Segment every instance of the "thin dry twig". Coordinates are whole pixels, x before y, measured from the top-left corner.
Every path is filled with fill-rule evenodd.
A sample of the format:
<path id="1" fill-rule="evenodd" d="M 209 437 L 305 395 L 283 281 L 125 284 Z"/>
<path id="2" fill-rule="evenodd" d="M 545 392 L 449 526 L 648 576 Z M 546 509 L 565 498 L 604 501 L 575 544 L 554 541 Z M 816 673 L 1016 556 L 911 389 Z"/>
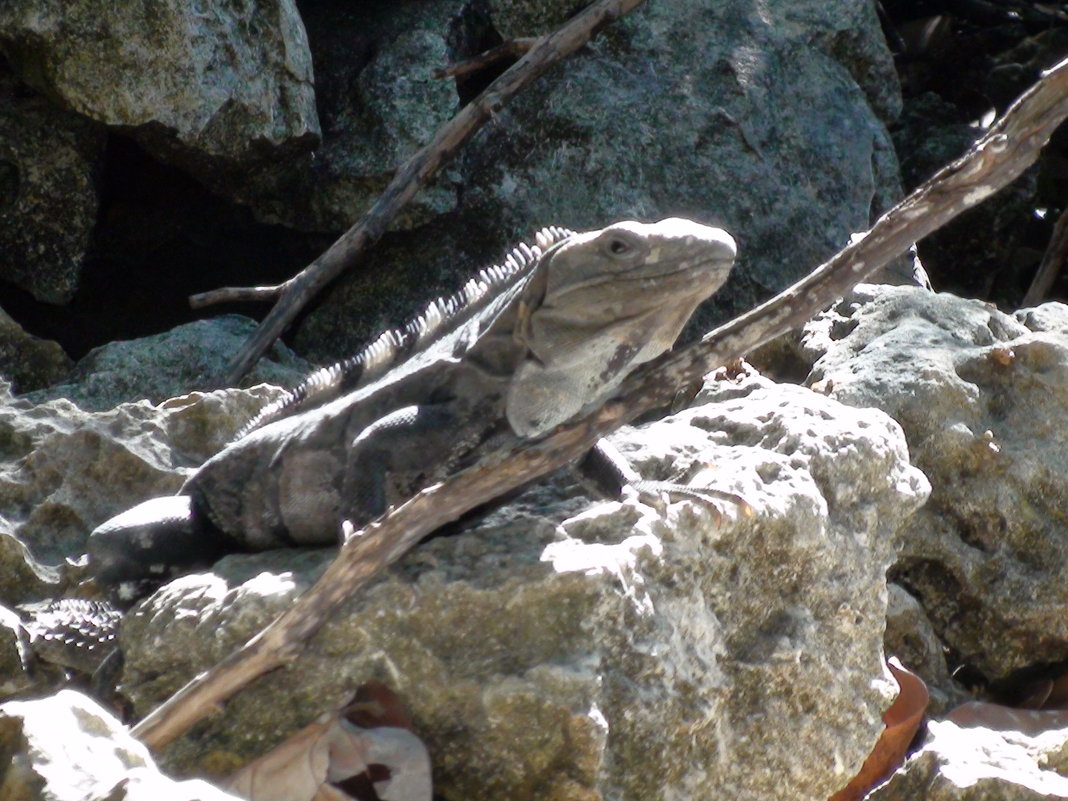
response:
<path id="1" fill-rule="evenodd" d="M 277 299 L 283 292 L 285 284 L 271 286 L 249 287 L 225 287 L 194 295 L 189 298 L 190 306 L 195 309 L 220 303 L 235 302 L 263 302 Z"/>
<path id="2" fill-rule="evenodd" d="M 323 288 L 356 262 L 362 252 L 381 237 L 393 217 L 485 123 L 514 96 L 553 65 L 585 44 L 603 25 L 630 12 L 645 0 L 597 0 L 552 34 L 541 38 L 533 48 L 439 130 L 433 139 L 398 169 L 392 181 L 367 212 L 325 252 L 298 274 L 280 285 L 281 292 L 274 306 L 227 367 L 224 383 L 233 387 L 269 349 L 308 302 Z"/>
<path id="3" fill-rule="evenodd" d="M 1068 60 L 1057 65 L 1010 107 L 1001 120 L 962 157 L 947 166 L 883 216 L 864 236 L 858 237 L 810 275 L 752 311 L 710 333 L 699 342 L 639 367 L 625 380 L 617 400 L 581 420 L 562 426 L 546 437 L 503 454 L 490 454 L 482 463 L 426 490 L 348 539 L 324 575 L 295 604 L 238 651 L 185 686 L 132 730 L 150 747 L 157 748 L 173 740 L 258 676 L 295 659 L 307 641 L 339 606 L 358 591 L 370 577 L 405 553 L 427 534 L 469 510 L 581 456 L 599 438 L 645 412 L 670 405 L 677 387 L 694 384 L 713 369 L 800 325 L 919 240 L 1012 181 L 1035 161 L 1057 125 L 1068 115 Z"/>
<path id="4" fill-rule="evenodd" d="M 1043 301 L 1049 294 L 1057 277 L 1061 272 L 1068 257 L 1068 208 L 1066 208 L 1055 224 L 1050 240 L 1039 267 L 1021 303 L 1023 307 L 1033 306 Z"/>
<path id="5" fill-rule="evenodd" d="M 518 59 L 529 51 L 540 39 L 536 37 L 518 37 L 505 42 L 478 55 L 460 62 L 454 63 L 433 72 L 433 77 L 441 79 L 452 77 L 459 77 L 488 67 L 502 60 L 509 59 Z"/>

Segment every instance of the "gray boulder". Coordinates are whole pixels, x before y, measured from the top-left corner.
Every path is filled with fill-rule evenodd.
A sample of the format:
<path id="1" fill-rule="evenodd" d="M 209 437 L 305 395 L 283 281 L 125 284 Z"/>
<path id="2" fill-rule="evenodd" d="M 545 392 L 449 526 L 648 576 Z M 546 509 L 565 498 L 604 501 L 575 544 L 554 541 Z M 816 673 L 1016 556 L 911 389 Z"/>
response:
<path id="1" fill-rule="evenodd" d="M 210 386 L 224 370 L 229 360 L 245 343 L 257 326 L 254 320 L 238 315 L 223 316 L 191 322 L 162 333 L 132 340 L 112 342 L 94 349 L 79 361 L 63 382 L 29 394 L 27 400 L 36 403 L 59 398 L 69 398 L 85 410 L 102 411 L 122 403 L 146 399 L 155 403 Z M 243 380 L 243 386 L 267 383 L 292 387 L 311 371 L 310 365 L 298 357 L 282 343 L 277 343 Z"/>
<path id="2" fill-rule="evenodd" d="M 738 799 L 777 798 L 788 775 L 791 798 L 825 799 L 857 768 L 881 731 L 880 715 L 893 694 L 881 661 L 886 577 L 895 529 L 926 496 L 926 480 L 908 464 L 899 428 L 880 412 L 849 409 L 810 392 L 753 377 L 712 382 L 693 409 L 616 439 L 645 474 L 738 492 L 756 509 L 751 518 L 729 504 L 719 511 L 707 503 L 671 503 L 659 511 L 635 502 L 592 503 L 567 484 L 541 485 L 460 535 L 436 538 L 418 547 L 337 612 L 293 665 L 264 677 L 227 703 L 227 712 L 171 746 L 161 759 L 182 773 L 232 770 L 337 702 L 368 677 L 387 681 L 405 700 L 434 761 L 435 791 L 445 797 L 526 799 L 728 797 Z M 317 577 L 332 553 L 278 551 L 227 557 L 211 572 L 179 578 L 134 609 L 122 629 L 126 666 L 122 687 L 141 714 L 257 632 Z"/>
<path id="3" fill-rule="evenodd" d="M 852 406 L 881 408 L 897 420 L 905 431 L 913 462 L 926 473 L 933 487 L 931 500 L 903 529 L 892 577 L 918 599 L 940 639 L 954 651 L 959 662 L 977 669 L 990 680 L 1004 678 L 1019 667 L 1068 659 L 1068 584 L 1068 536 L 1063 511 L 1068 505 L 1068 322 L 1068 308 L 1056 303 L 1008 315 L 988 304 L 910 288 L 863 286 L 806 327 L 803 344 L 814 364 L 807 383 Z"/>
<path id="4" fill-rule="evenodd" d="M 302 12 L 316 59 L 316 99 L 323 130 L 323 142 L 315 151 L 260 165 L 223 189 L 250 206 L 262 221 L 279 223 L 302 230 L 336 233 L 351 226 L 387 186 L 397 168 L 434 137 L 435 132 L 460 108 L 453 81 L 435 79 L 431 72 L 449 62 L 449 32 L 461 4 L 454 0 L 425 0 L 417 4 L 391 4 L 377 8 L 363 4 L 349 8 L 336 4 L 306 5 Z M 411 229 L 456 208 L 458 197 L 455 172 L 450 170 L 419 193 L 389 225 L 394 229 Z"/>
<path id="5" fill-rule="evenodd" d="M 487 4 L 489 17 L 495 31 L 506 40 L 522 37 L 529 37 L 550 33 L 565 22 L 575 13 L 575 6 L 566 0 L 488 0 Z"/>
<path id="6" fill-rule="evenodd" d="M 74 364 L 58 343 L 32 336 L 0 308 L 0 375 L 10 381 L 15 392 L 29 392 L 65 379 Z"/>
<path id="7" fill-rule="evenodd" d="M 41 3 L 36 0 L 8 0 L 0 6 L 0 47 L 19 76 L 46 96 L 92 120 L 133 134 L 153 155 L 207 172 L 214 168 L 240 166 L 287 151 L 314 147 L 319 135 L 312 82 L 312 64 L 304 29 L 293 0 L 269 0 L 201 6 L 177 0 L 163 0 L 146 5 L 136 0 L 121 0 L 103 5 L 92 2 Z"/>
<path id="8" fill-rule="evenodd" d="M 67 303 L 74 295 L 96 220 L 98 201 L 96 184 L 103 156 L 103 128 L 32 95 L 0 64 L 0 278 L 26 290 L 39 300 L 57 304 Z M 0 20 L 12 8 L 7 2 L 0 9 Z"/>

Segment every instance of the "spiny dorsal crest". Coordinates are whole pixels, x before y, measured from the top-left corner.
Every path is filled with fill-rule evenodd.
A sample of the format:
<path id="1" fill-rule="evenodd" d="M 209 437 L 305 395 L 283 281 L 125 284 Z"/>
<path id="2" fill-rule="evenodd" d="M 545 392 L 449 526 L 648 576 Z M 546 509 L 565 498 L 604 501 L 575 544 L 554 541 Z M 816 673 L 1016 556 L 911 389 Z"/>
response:
<path id="1" fill-rule="evenodd" d="M 377 379 L 412 355 L 419 352 L 472 318 L 515 282 L 526 276 L 548 249 L 574 235 L 573 231 L 555 225 L 537 232 L 533 246 L 523 243 L 512 249 L 502 262 L 483 269 L 453 294 L 434 300 L 419 314 L 400 327 L 386 331 L 355 355 L 315 371 L 280 399 L 267 405 L 238 431 L 235 440 L 268 423 L 326 403 Z"/>

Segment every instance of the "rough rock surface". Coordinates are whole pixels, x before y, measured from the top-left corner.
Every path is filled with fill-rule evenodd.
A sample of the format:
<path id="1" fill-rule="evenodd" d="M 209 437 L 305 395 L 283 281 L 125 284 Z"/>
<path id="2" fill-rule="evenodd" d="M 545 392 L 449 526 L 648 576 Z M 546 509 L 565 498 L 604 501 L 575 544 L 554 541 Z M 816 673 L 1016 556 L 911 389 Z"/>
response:
<path id="1" fill-rule="evenodd" d="M 56 108 L 19 85 L 0 60 L 0 277 L 30 292 L 36 299 L 61 305 L 73 297 L 96 219 L 98 203 L 96 182 L 103 150 L 103 129 L 74 114 Z M 10 6 L 0 7 L 0 19 Z"/>
<path id="2" fill-rule="evenodd" d="M 895 656 L 912 671 L 925 679 L 930 697 L 927 714 L 933 717 L 944 713 L 955 706 L 972 699 L 961 686 L 953 682 L 948 670 L 945 655 L 945 646 L 939 638 L 925 612 L 917 600 L 898 584 L 890 582 L 888 586 L 887 616 L 884 649 L 887 657 Z"/>
<path id="3" fill-rule="evenodd" d="M 0 401 L 0 561 L 4 566 L 4 581 L 0 583 L 0 599 L 9 603 L 40 599 L 41 582 L 60 581 L 34 561 L 27 562 L 26 547 L 34 559 L 54 565 L 83 552 L 85 538 L 96 525 L 146 498 L 175 492 L 190 472 L 227 443 L 234 433 L 261 405 L 279 396 L 278 388 L 262 385 L 252 389 L 194 393 L 153 406 L 148 402 L 125 403 L 107 412 L 85 412 L 64 398 L 34 406 L 3 391 Z"/>
<path id="4" fill-rule="evenodd" d="M 926 497 L 926 481 L 907 461 L 899 428 L 880 412 L 849 409 L 803 389 L 750 377 L 712 383 L 696 408 L 622 437 L 619 443 L 648 475 L 738 491 L 756 508 L 754 517 L 693 502 L 670 504 L 662 514 L 635 502 L 597 503 L 543 485 L 463 533 L 426 542 L 336 613 L 294 666 L 267 676 L 227 704 L 227 713 L 171 747 L 164 760 L 183 771 L 226 772 L 344 698 L 355 686 L 373 676 L 387 682 L 402 695 L 434 760 L 435 789 L 446 798 L 558 799 L 715 797 L 774 798 L 789 775 L 792 798 L 825 798 L 855 771 L 881 730 L 880 715 L 890 697 L 881 657 L 886 577 L 896 526 Z M 134 610 L 122 630 L 127 663 L 122 687 L 142 712 L 255 633 L 315 577 L 332 553 L 278 551 L 225 558 L 212 572 L 175 580 Z"/>
<path id="5" fill-rule="evenodd" d="M 852 71 L 878 72 L 879 86 L 896 88 L 891 61 L 880 39 L 873 9 L 866 4 L 770 2 L 757 12 L 749 2 L 670 0 L 646 5 L 608 29 L 583 52 L 518 96 L 476 140 L 465 162 L 472 203 L 507 215 L 506 229 L 520 233 L 531 225 L 566 222 L 571 227 L 595 226 L 620 214 L 711 217 L 739 236 L 741 257 L 769 284 L 796 278 L 846 241 L 851 232 L 866 229 L 871 218 L 897 189 L 896 164 L 889 137 Z M 834 58 L 827 43 L 868 41 L 866 65 L 858 69 L 857 47 Z M 750 306 L 754 288 L 742 286 L 735 304 Z M 783 265 L 778 276 L 767 266 L 772 262 Z M 568 187 L 568 191 L 546 191 L 547 187 Z M 805 218 L 805 231 L 794 223 Z"/>
<path id="6" fill-rule="evenodd" d="M 185 324 L 160 334 L 127 341 L 113 342 L 93 350 L 78 362 L 64 382 L 30 394 L 27 399 L 35 403 L 58 398 L 69 398 L 84 410 L 103 411 L 121 403 L 147 399 L 155 404 L 209 385 L 223 371 L 232 355 L 245 343 L 256 327 L 255 320 L 237 315 L 226 315 Z M 246 386 L 263 383 L 293 386 L 309 373 L 311 366 L 279 342 L 265 359 L 261 360 L 242 382 Z"/>
<path id="7" fill-rule="evenodd" d="M 200 780 L 174 781 L 159 773 L 145 746 L 130 736 L 120 722 L 92 700 L 71 690 L 63 690 L 54 696 L 32 701 L 10 701 L 0 707 L 0 798 L 10 801 L 150 801 L 166 798 L 175 801 L 235 801 L 234 797 Z"/>
<path id="8" fill-rule="evenodd" d="M 46 549 L 42 549 L 49 564 L 41 560 L 34 553 L 14 532 L 20 531 L 19 512 L 12 509 L 14 515 L 0 517 L 0 524 L 3 528 L 0 532 L 0 576 L 4 577 L 0 585 L 0 602 L 13 604 L 58 596 L 64 587 L 76 580 L 79 571 L 66 563 L 58 564 L 67 554 L 60 554 L 56 548 L 50 552 Z M 0 476 L 1 494 L 10 499 L 15 493 L 6 492 L 10 475 L 5 466 Z M 78 547 L 71 545 L 69 556 L 74 555 Z M 83 532 L 81 541 L 88 532 Z"/>
<path id="9" fill-rule="evenodd" d="M 431 72 L 449 62 L 448 38 L 450 23 L 459 6 L 455 0 L 425 0 L 419 3 L 372 5 L 305 4 L 301 10 L 315 57 L 316 100 L 322 125 L 322 145 L 313 151 L 282 162 L 265 163 L 233 191 L 239 199 L 251 205 L 260 219 L 310 231 L 337 232 L 348 228 L 377 198 L 400 165 L 434 137 L 436 130 L 459 109 L 453 81 L 434 79 Z M 457 206 L 455 175 L 439 181 L 423 189 L 392 222 L 391 228 L 410 228 Z"/>
<path id="10" fill-rule="evenodd" d="M 867 801 L 988 801 L 1037 801 L 1043 799 L 1068 797 L 1068 729 L 1051 730 L 1037 737 L 1028 737 L 1019 733 L 982 728 L 962 728 L 948 721 L 930 723 L 928 740 L 890 780 L 866 797 Z"/>
<path id="11" fill-rule="evenodd" d="M 58 343 L 32 336 L 0 308 L 0 374 L 10 381 L 15 392 L 28 392 L 58 382 L 68 375 L 73 364 Z"/>
<path id="12" fill-rule="evenodd" d="M 245 164 L 290 149 L 312 147 L 318 138 L 310 53 L 301 19 L 292 0 L 233 0 L 201 6 L 175 0 L 163 0 L 146 5 L 136 0 L 121 0 L 102 6 L 93 2 L 42 3 L 37 0 L 8 0 L 0 6 L 0 46 L 17 74 L 48 97 L 92 120 L 129 131 L 156 156 L 202 169 Z"/>
<path id="13" fill-rule="evenodd" d="M 575 11 L 574 4 L 566 0 L 488 0 L 487 5 L 490 18 L 494 29 L 506 40 L 521 37 L 529 37 L 550 33 L 565 22 Z"/>
<path id="14" fill-rule="evenodd" d="M 806 328 L 804 343 L 815 363 L 808 381 L 848 405 L 882 408 L 903 426 L 913 462 L 927 474 L 934 488 L 930 502 L 903 527 L 898 560 L 890 575 L 919 600 L 940 638 L 954 653 L 958 662 L 978 669 L 989 679 L 1001 679 L 1019 667 L 1068 659 L 1068 584 L 1068 540 L 1064 510 L 1068 505 L 1068 313 L 1068 307 L 1054 303 L 1008 315 L 985 303 L 912 289 L 864 285 Z"/>
<path id="15" fill-rule="evenodd" d="M 341 357 L 374 332 L 375 314 L 353 315 L 368 304 L 366 285 L 386 273 L 403 286 L 425 287 L 424 273 L 437 254 L 470 253 L 475 264 L 496 258 L 500 252 L 548 223 L 592 229 L 617 219 L 686 216 L 728 228 L 740 243 L 741 261 L 729 286 L 712 301 L 712 308 L 736 314 L 800 276 L 847 241 L 852 232 L 865 229 L 899 192 L 896 159 L 883 123 L 898 107 L 896 76 L 870 3 L 769 1 L 756 8 L 747 0 L 663 0 L 645 5 L 605 30 L 587 47 L 547 73 L 500 111 L 464 150 L 458 168 L 462 190 L 460 210 L 436 226 L 413 234 L 417 241 L 382 264 L 369 261 L 367 273 L 345 276 L 303 325 L 297 343 L 318 358 Z M 415 261 L 404 257 L 421 242 L 425 254 Z M 709 323 L 708 313 L 698 315 L 697 328 Z M 454 254 L 451 270 L 464 269 Z"/>

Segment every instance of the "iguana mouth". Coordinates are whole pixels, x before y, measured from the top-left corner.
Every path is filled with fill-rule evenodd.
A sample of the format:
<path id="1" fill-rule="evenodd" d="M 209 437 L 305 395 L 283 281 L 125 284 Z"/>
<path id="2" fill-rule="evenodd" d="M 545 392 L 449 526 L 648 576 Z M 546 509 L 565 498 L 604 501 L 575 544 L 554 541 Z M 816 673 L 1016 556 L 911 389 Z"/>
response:
<path id="1" fill-rule="evenodd" d="M 659 271 L 648 270 L 646 265 L 629 270 L 608 274 L 555 291 L 553 297 L 566 297 L 576 292 L 603 285 L 630 284 L 650 284 L 662 279 L 678 276 L 688 276 L 695 282 L 708 277 L 717 278 L 721 272 L 725 276 L 729 271 L 733 263 L 733 258 L 717 258 L 695 262 L 688 262 Z M 712 291 L 720 285 L 716 284 Z"/>

